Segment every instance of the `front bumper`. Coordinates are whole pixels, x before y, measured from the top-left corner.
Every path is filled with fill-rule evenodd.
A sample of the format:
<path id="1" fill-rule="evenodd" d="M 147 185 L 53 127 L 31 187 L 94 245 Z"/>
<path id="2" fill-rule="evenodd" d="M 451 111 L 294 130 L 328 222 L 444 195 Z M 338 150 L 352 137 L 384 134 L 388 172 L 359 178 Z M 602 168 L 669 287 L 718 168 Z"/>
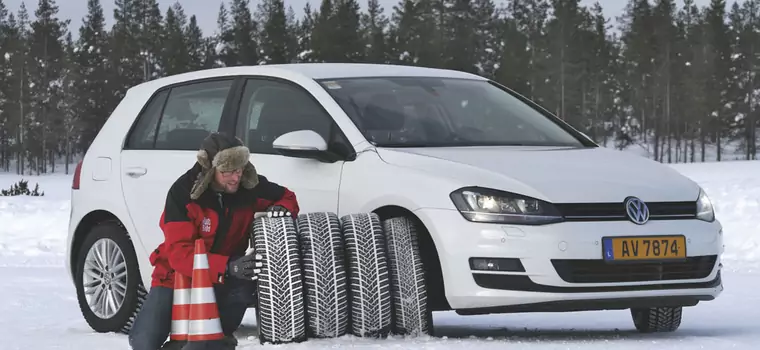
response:
<path id="1" fill-rule="evenodd" d="M 479 313 L 479 310 L 524 311 L 566 311 L 637 307 L 644 305 L 692 305 L 699 301 L 715 299 L 723 289 L 720 274 L 723 245 L 722 228 L 719 222 L 710 223 L 694 220 L 651 221 L 641 226 L 625 221 L 591 222 L 568 222 L 543 226 L 525 226 L 473 223 L 466 220 L 455 210 L 435 209 L 423 209 L 415 212 L 431 233 L 440 258 L 447 300 L 452 308 L 464 312 Z M 641 236 L 646 235 L 682 235 L 686 236 L 687 262 L 645 266 L 638 263 L 607 265 L 602 259 L 602 237 L 629 236 Z M 470 258 L 517 258 L 524 268 L 509 272 L 472 270 Z"/>

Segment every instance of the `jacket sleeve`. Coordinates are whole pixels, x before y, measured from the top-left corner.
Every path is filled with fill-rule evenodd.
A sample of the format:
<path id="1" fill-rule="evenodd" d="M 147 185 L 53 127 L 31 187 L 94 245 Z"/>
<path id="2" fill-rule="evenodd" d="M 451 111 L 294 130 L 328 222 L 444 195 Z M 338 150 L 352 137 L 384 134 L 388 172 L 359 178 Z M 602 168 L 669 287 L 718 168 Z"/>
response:
<path id="1" fill-rule="evenodd" d="M 192 276 L 195 247 L 195 240 L 201 238 L 195 223 L 197 214 L 187 208 L 190 201 L 189 191 L 184 191 L 179 188 L 172 187 L 168 193 L 164 211 L 161 219 L 160 226 L 164 234 L 169 264 L 176 272 L 186 276 Z M 207 253 L 211 279 L 213 283 L 223 283 L 229 257 L 217 254 Z"/>
<path id="2" fill-rule="evenodd" d="M 297 216 L 300 210 L 298 202 L 295 193 L 287 188 L 269 180 L 264 176 L 258 174 L 259 183 L 256 187 L 259 200 L 256 206 L 256 211 L 264 211 L 269 207 L 275 205 L 280 205 L 288 209 L 294 217 Z"/>

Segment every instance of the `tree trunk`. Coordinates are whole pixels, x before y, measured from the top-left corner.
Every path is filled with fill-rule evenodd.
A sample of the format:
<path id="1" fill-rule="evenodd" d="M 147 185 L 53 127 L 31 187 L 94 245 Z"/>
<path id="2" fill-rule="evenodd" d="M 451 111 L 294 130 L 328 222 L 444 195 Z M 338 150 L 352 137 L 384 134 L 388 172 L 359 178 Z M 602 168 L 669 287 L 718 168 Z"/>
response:
<path id="1" fill-rule="evenodd" d="M 18 157 L 17 168 L 17 172 L 19 175 L 23 175 L 25 170 L 25 160 L 26 156 L 25 137 L 24 133 L 25 131 L 25 120 L 24 100 L 25 70 L 25 66 L 22 65 L 20 80 L 19 92 L 20 96 L 19 101 L 19 106 L 20 110 L 19 119 L 18 141 L 20 146 Z"/>
<path id="2" fill-rule="evenodd" d="M 670 129 L 671 125 L 671 99 L 670 86 L 671 82 L 670 51 L 670 42 L 666 46 L 666 82 L 665 111 L 666 119 L 665 130 L 665 134 L 667 145 L 667 159 L 668 163 L 672 163 L 672 154 L 671 131 Z"/>

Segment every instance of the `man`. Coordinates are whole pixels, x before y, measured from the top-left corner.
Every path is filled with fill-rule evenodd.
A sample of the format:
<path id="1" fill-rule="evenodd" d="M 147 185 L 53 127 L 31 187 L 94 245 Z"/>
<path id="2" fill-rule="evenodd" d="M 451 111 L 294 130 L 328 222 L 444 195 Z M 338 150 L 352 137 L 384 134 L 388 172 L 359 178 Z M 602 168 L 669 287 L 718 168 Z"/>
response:
<path id="1" fill-rule="evenodd" d="M 249 232 L 256 212 L 268 211 L 269 216 L 296 216 L 300 210 L 294 193 L 258 174 L 255 168 L 249 161 L 249 151 L 239 139 L 215 132 L 204 140 L 198 153 L 196 164 L 173 184 L 169 190 L 159 224 L 166 239 L 151 254 L 150 261 L 154 268 L 152 275 L 151 289 L 137 317 L 129 336 L 130 346 L 135 350 L 156 350 L 160 348 L 171 332 L 174 278 L 177 272 L 185 276 L 192 276 L 195 239 L 204 239 L 208 253 L 209 269 L 214 287 L 223 332 L 230 344 L 238 344 L 232 334 L 239 327 L 247 308 L 254 302 L 255 282 L 261 266 L 260 254 L 244 255 L 249 245 Z M 178 349 L 182 346 L 169 342 L 164 346 Z"/>

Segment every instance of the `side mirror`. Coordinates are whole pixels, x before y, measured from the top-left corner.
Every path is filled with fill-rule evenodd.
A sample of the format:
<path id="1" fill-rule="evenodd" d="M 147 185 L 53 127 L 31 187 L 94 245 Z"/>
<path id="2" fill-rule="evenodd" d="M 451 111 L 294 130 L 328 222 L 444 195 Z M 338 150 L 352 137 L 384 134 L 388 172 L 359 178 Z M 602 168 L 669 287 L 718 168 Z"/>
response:
<path id="1" fill-rule="evenodd" d="M 327 142 L 317 133 L 311 130 L 300 130 L 284 134 L 275 139 L 273 143 L 273 148 L 281 154 L 288 157 L 314 159 L 324 162 L 333 162 L 337 160 L 334 154 L 328 151 Z"/>

